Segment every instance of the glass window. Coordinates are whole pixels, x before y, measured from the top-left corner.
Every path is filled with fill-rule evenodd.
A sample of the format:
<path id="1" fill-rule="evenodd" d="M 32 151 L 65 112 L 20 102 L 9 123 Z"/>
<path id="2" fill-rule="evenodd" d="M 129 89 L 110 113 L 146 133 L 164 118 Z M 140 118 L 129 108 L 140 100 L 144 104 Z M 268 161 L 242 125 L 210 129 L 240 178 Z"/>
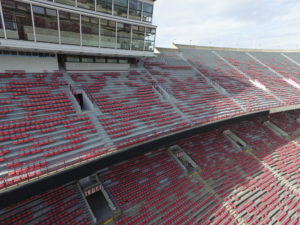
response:
<path id="1" fill-rule="evenodd" d="M 128 0 L 114 0 L 114 15 L 116 16 L 127 17 L 128 4 Z"/>
<path id="2" fill-rule="evenodd" d="M 58 28 L 57 11 L 55 10 L 37 6 L 33 6 L 34 19 L 36 36 L 37 41 L 54 43 L 58 43 L 59 39 Z"/>
<path id="3" fill-rule="evenodd" d="M 103 19 L 101 19 L 101 41 L 100 46 L 106 48 L 115 48 L 116 46 L 116 23 L 115 21 L 111 21 Z"/>
<path id="4" fill-rule="evenodd" d="M 94 61 L 93 57 L 82 57 L 81 60 L 81 62 L 86 63 L 93 63 Z"/>
<path id="5" fill-rule="evenodd" d="M 128 64 L 128 59 L 119 59 L 119 63 L 122 64 Z"/>
<path id="6" fill-rule="evenodd" d="M 77 5 L 78 7 L 87 9 L 91 10 L 95 10 L 95 0 L 77 0 Z"/>
<path id="7" fill-rule="evenodd" d="M 118 23 L 117 24 L 117 48 L 122 49 L 130 49 L 131 35 L 131 26 L 130 24 Z"/>
<path id="8" fill-rule="evenodd" d="M 79 62 L 80 60 L 78 56 L 67 56 L 66 59 L 67 62 Z"/>
<path id="9" fill-rule="evenodd" d="M 75 6 L 75 0 L 55 0 L 55 2 L 64 4 L 68 5 Z"/>
<path id="10" fill-rule="evenodd" d="M 129 18 L 139 20 L 141 20 L 142 4 L 140 1 L 136 0 L 130 0 L 129 7 Z"/>
<path id="11" fill-rule="evenodd" d="M 94 17 L 82 16 L 81 20 L 82 26 L 82 44 L 85 46 L 94 46 L 98 47 L 99 45 L 99 19 Z"/>
<path id="12" fill-rule="evenodd" d="M 106 59 L 104 58 L 96 57 L 95 60 L 96 63 L 106 63 Z"/>
<path id="13" fill-rule="evenodd" d="M 153 28 L 146 28 L 146 32 L 145 45 L 145 50 L 148 51 L 154 51 L 155 36 L 156 30 Z"/>
<path id="14" fill-rule="evenodd" d="M 0 17 L 0 38 L 4 38 L 4 33 L 2 21 L 1 16 Z"/>
<path id="15" fill-rule="evenodd" d="M 39 57 L 46 57 L 46 53 L 39 53 Z"/>
<path id="16" fill-rule="evenodd" d="M 96 9 L 98 12 L 109 13 L 107 14 L 112 14 L 112 0 L 95 0 L 97 1 Z"/>
<path id="17" fill-rule="evenodd" d="M 10 51 L 2 50 L 4 51 L 0 51 L 0 55 L 18 55 L 18 52 L 14 51 Z"/>
<path id="18" fill-rule="evenodd" d="M 9 0 L 3 0 L 2 3 L 3 14 L 5 23 L 7 38 L 11 39 L 24 40 L 34 40 L 34 38 L 32 24 L 31 12 L 30 5 L 25 3 L 17 2 Z"/>
<path id="19" fill-rule="evenodd" d="M 113 58 L 108 58 L 107 61 L 107 63 L 117 63 L 117 59 Z"/>
<path id="20" fill-rule="evenodd" d="M 132 38 L 132 50 L 139 50 L 143 51 L 144 49 L 145 32 L 145 27 L 139 26 L 132 25 L 132 33 L 133 31 Z"/>
<path id="21" fill-rule="evenodd" d="M 143 3 L 143 13 L 142 20 L 148 22 L 152 22 L 153 6 L 153 5 L 147 3 Z"/>
<path id="22" fill-rule="evenodd" d="M 63 44 L 67 44 L 80 45 L 80 16 L 77 14 L 61 11 L 59 11 L 60 26 L 61 42 Z"/>

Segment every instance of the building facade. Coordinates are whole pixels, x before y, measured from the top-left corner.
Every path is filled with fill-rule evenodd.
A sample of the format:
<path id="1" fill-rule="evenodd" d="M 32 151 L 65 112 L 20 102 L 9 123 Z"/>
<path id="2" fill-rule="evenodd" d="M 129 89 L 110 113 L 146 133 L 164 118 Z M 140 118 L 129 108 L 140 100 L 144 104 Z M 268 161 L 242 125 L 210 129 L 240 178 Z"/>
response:
<path id="1" fill-rule="evenodd" d="M 155 41 L 156 27 L 152 23 L 154 0 L 0 0 L 0 49 L 36 51 L 52 51 L 56 53 L 77 54 L 108 55 L 129 56 L 136 57 L 153 56 Z"/>

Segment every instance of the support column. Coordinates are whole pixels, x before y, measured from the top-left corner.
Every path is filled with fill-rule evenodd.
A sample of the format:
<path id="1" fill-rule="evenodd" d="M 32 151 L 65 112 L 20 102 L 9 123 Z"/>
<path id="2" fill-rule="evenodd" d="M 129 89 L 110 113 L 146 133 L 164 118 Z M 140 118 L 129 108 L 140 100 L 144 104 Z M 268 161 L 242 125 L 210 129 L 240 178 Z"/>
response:
<path id="1" fill-rule="evenodd" d="M 2 5 L 1 0 L 0 1 L 0 13 L 2 24 L 3 29 L 4 33 L 4 38 L 7 39 L 7 37 L 5 25 L 3 13 Z"/>
<path id="2" fill-rule="evenodd" d="M 36 36 L 35 25 L 33 11 L 32 3 L 30 3 L 31 13 L 32 25 L 34 38 L 34 42 L 36 42 L 37 41 Z"/>

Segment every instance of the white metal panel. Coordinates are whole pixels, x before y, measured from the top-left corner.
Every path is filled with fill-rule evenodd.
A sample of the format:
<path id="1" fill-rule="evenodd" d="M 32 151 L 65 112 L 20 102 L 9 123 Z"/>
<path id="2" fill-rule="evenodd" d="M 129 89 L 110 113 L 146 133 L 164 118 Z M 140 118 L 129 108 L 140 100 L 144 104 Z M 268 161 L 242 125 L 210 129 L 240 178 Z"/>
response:
<path id="1" fill-rule="evenodd" d="M 42 72 L 46 71 L 50 72 L 57 71 L 59 70 L 58 65 L 57 57 L 42 57 L 22 56 L 14 56 L 0 55 L 0 72 L 4 72 L 7 70 L 23 70 L 27 72 L 33 72 L 31 73 L 38 72 Z"/>
<path id="2" fill-rule="evenodd" d="M 84 55 L 107 55 L 111 56 L 142 57 L 154 57 L 154 52 L 129 50 L 117 49 L 104 48 L 92 47 L 81 46 L 69 45 L 59 44 L 47 43 L 27 41 L 17 40 L 10 40 L 0 39 L 0 49 L 22 50 L 33 51 L 37 50 L 38 51 L 48 52 L 61 53 L 66 53 Z"/>

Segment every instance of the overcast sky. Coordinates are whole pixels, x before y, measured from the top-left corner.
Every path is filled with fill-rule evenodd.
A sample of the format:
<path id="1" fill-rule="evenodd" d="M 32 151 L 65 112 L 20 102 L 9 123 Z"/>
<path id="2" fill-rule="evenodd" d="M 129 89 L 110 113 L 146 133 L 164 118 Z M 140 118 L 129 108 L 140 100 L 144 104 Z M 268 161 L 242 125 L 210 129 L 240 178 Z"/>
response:
<path id="1" fill-rule="evenodd" d="M 156 47 L 170 47 L 173 42 L 183 44 L 188 44 L 208 46 L 242 47 L 257 48 L 283 48 L 300 49 L 300 0 L 203 0 L 158 0 L 155 2 L 154 17 L 154 24 L 158 26 L 157 32 L 156 43 Z"/>

